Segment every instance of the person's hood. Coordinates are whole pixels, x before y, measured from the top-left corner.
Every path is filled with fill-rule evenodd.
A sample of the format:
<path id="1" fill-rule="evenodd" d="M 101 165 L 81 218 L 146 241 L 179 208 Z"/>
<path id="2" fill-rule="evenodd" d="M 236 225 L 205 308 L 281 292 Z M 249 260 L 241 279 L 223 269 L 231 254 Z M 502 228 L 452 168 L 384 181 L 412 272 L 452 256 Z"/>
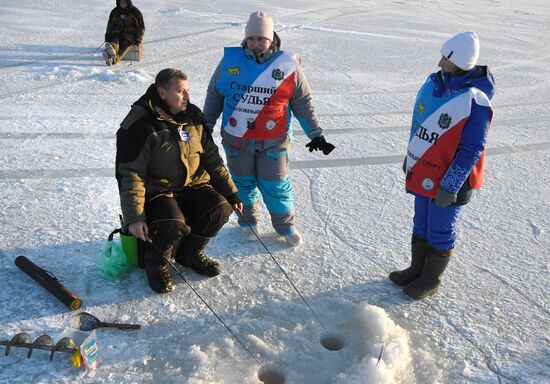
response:
<path id="1" fill-rule="evenodd" d="M 444 72 L 440 71 L 434 74 L 434 79 L 436 83 L 436 87 L 435 92 L 441 94 L 445 92 L 445 90 L 456 90 L 470 87 L 474 87 L 485 93 L 490 100 L 494 94 L 495 82 L 492 74 L 487 66 L 475 66 L 474 68 L 459 75 Z"/>
<path id="2" fill-rule="evenodd" d="M 490 100 L 494 96 L 495 82 L 492 74 L 487 66 L 478 66 L 477 69 L 473 75 L 468 77 L 465 83 L 468 86 L 472 86 L 477 88 L 486 94 Z"/>
<path id="3" fill-rule="evenodd" d="M 127 6 L 126 10 L 130 10 L 133 6 L 132 1 L 130 0 L 126 0 L 128 4 L 128 8 Z M 121 9 L 122 11 L 122 8 L 120 6 L 120 0 L 116 0 L 116 4 L 117 8 Z"/>
<path id="4" fill-rule="evenodd" d="M 155 84 L 151 84 L 148 88 L 143 96 L 134 103 L 150 110 L 153 114 L 158 115 L 154 107 L 158 107 L 164 111 L 165 113 L 170 115 L 169 108 L 168 106 L 160 96 L 156 88 Z"/>
<path id="5" fill-rule="evenodd" d="M 164 110 L 168 110 L 167 106 L 158 94 L 155 85 L 151 84 L 145 93 L 136 101 L 132 105 L 130 111 L 121 123 L 121 128 L 127 129 L 139 120 L 146 116 L 151 115 L 151 114 L 158 118 L 160 114 L 155 110 L 155 106 L 157 106 Z"/>

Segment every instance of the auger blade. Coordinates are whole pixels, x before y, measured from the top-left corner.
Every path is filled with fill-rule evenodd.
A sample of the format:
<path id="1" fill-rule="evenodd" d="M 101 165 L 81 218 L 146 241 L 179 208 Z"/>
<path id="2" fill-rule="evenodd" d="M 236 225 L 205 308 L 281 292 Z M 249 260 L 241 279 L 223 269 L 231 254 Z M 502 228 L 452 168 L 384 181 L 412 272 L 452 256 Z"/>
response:
<path id="1" fill-rule="evenodd" d="M 76 346 L 74 342 L 71 338 L 67 337 L 61 339 L 53 348 L 50 355 L 50 361 L 52 361 L 54 356 L 55 352 L 61 350 L 76 349 Z"/>
<path id="2" fill-rule="evenodd" d="M 8 356 L 10 352 L 12 346 L 21 347 L 27 347 L 32 341 L 32 339 L 29 334 L 23 332 L 15 335 L 8 343 L 5 352 L 5 356 Z"/>
<path id="3" fill-rule="evenodd" d="M 27 357 L 30 358 L 32 354 L 34 348 L 41 349 L 47 348 L 50 349 L 53 347 L 53 339 L 48 335 L 42 335 L 35 339 L 34 341 L 29 348 L 29 351 Z"/>

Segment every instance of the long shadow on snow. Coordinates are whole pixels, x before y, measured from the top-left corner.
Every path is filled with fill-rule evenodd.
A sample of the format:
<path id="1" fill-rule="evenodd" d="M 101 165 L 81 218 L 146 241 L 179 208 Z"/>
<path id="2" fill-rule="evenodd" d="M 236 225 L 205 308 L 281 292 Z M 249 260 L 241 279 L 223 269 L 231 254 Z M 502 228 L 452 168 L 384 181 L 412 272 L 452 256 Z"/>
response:
<path id="1" fill-rule="evenodd" d="M 122 332 L 108 329 L 98 331 L 105 368 L 98 370 L 99 377 L 104 369 L 109 376 L 121 365 L 131 370 L 146 370 L 150 382 L 172 382 L 184 379 L 195 370 L 198 363 L 192 351 L 198 346 L 202 351 L 219 351 L 221 357 L 233 355 L 227 349 L 239 350 L 230 361 L 219 361 L 211 364 L 226 364 L 220 369 L 235 377 L 227 377 L 228 383 L 238 382 L 238 377 L 255 362 L 236 344 L 233 348 L 224 340 L 231 340 L 231 336 L 182 281 L 174 275 L 175 291 L 166 295 L 153 294 L 147 284 L 144 272 L 139 270 L 120 283 L 110 283 L 97 274 L 97 254 L 104 242 L 93 241 L 48 247 L 14 249 L 3 252 L 0 273 L 0 280 L 4 282 L 0 305 L 3 310 L 0 314 L 0 323 L 4 324 L 56 315 L 60 317 L 57 330 L 43 329 L 42 333 L 55 334 L 63 328 L 72 326 L 73 317 L 63 305 L 15 266 L 13 261 L 17 255 L 24 254 L 41 267 L 55 274 L 61 282 L 84 300 L 83 310 L 93 307 L 90 311 L 102 320 L 135 322 L 138 317 L 144 328 L 134 332 Z M 249 268 L 258 264 L 241 257 L 256 255 L 263 252 L 258 243 L 242 246 L 238 228 L 229 227 L 207 250 L 210 255 L 221 260 L 224 267 L 224 273 L 216 279 L 204 279 L 186 269 L 179 267 L 187 279 L 262 362 L 283 367 L 296 379 L 313 378 L 320 383 L 329 382 L 331 372 L 322 372 L 323 362 L 338 371 L 346 371 L 358 355 L 374 354 L 373 346 L 353 347 L 336 355 L 324 349 L 318 341 L 323 330 L 281 274 L 256 273 Z M 339 288 L 315 287 L 316 294 L 307 294 L 313 287 L 299 287 L 308 302 L 328 329 L 339 333 L 351 343 L 356 343 L 354 329 L 345 328 L 354 304 L 365 302 L 385 307 L 410 303 L 388 281 L 378 280 Z M 45 380 L 59 374 L 66 378 L 79 375 L 64 361 L 54 361 L 57 373 L 54 374 L 46 357 L 37 354 L 33 363 L 33 375 Z M 0 364 L 8 378 L 10 368 L 20 367 L 31 363 L 20 353 Z M 267 348 L 292 347 L 288 351 L 278 356 L 264 349 L 255 341 L 254 337 L 264 340 Z M 268 236 L 263 236 L 273 252 L 284 249 Z M 193 309 L 189 314 L 178 311 L 177 306 L 186 305 Z M 309 372 L 320 371 L 319 378 L 311 373 L 300 372 L 305 366 Z M 232 252 L 220 253 L 229 248 Z M 40 328 L 40 322 L 32 327 Z"/>
<path id="2" fill-rule="evenodd" d="M 79 53 L 89 53 L 94 52 L 97 47 L 84 47 L 61 45 L 49 45 L 27 44 L 16 46 L 4 46 L 0 47 L 0 51 L 15 51 L 31 53 L 58 53 L 62 54 Z"/>
<path id="3" fill-rule="evenodd" d="M 12 52 L 12 54 L 5 54 L 0 57 L 0 68 L 18 67 L 19 66 L 40 65 L 55 66 L 71 64 L 81 66 L 90 66 L 90 63 L 69 63 L 75 61 L 99 60 L 98 64 L 93 65 L 99 65 L 101 57 L 98 53 L 97 47 L 78 47 L 62 45 L 21 45 L 13 47 L 0 47 L 0 51 Z M 19 55 L 13 53 L 20 52 L 26 53 Z"/>
<path id="4" fill-rule="evenodd" d="M 0 279 L 4 286 L 0 300 L 0 324 L 44 317 L 58 314 L 65 315 L 70 312 L 63 304 L 15 265 L 15 258 L 19 255 L 24 255 L 41 268 L 51 273 L 69 290 L 78 296 L 83 301 L 82 310 L 94 306 L 124 305 L 125 302 L 137 301 L 157 295 L 149 289 L 144 269 L 138 268 L 128 277 L 117 283 L 111 282 L 100 276 L 98 272 L 98 256 L 105 241 L 92 241 L 65 244 L 56 246 L 26 248 L 4 249 L 0 256 Z M 224 270 L 240 258 L 256 255 L 264 249 L 258 249 L 258 242 L 243 246 L 238 227 L 228 226 L 222 230 L 224 233 L 212 240 L 206 251 L 213 258 L 220 261 Z M 179 270 L 191 281 L 195 282 L 208 279 L 194 273 L 190 270 L 178 265 Z M 268 235 L 263 238 L 273 252 L 286 247 Z M 173 273 L 176 284 L 180 284 L 177 276 Z"/>

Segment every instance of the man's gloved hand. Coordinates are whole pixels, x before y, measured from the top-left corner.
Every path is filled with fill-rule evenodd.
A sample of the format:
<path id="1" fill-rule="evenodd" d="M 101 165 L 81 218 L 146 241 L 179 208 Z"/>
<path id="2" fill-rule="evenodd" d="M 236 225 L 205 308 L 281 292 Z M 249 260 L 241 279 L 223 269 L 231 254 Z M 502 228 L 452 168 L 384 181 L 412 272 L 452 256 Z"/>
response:
<path id="1" fill-rule="evenodd" d="M 239 197 L 236 193 L 234 193 L 227 197 L 226 196 L 227 201 L 232 205 L 242 203 L 241 199 Z"/>
<path id="2" fill-rule="evenodd" d="M 457 194 L 455 193 L 450 193 L 441 188 L 439 188 L 436 195 L 435 200 L 435 204 L 439 207 L 443 208 L 448 206 L 457 201 Z"/>
<path id="3" fill-rule="evenodd" d="M 136 40 L 132 43 L 136 46 L 139 46 L 141 43 L 141 41 L 137 40 Z"/>
<path id="4" fill-rule="evenodd" d="M 407 172 L 407 167 L 406 169 L 407 161 L 407 156 L 405 156 L 402 167 L 403 172 L 406 174 Z"/>
<path id="5" fill-rule="evenodd" d="M 321 135 L 322 136 L 317 137 L 312 140 L 307 144 L 306 143 L 306 147 L 308 147 L 310 152 L 316 151 L 317 150 L 321 150 L 325 156 L 332 152 L 335 148 L 333 144 L 326 142 L 325 138 Z"/>
<path id="6" fill-rule="evenodd" d="M 236 193 L 233 194 L 225 198 L 233 208 L 234 209 L 239 211 L 242 212 L 243 206 L 242 201 Z"/>

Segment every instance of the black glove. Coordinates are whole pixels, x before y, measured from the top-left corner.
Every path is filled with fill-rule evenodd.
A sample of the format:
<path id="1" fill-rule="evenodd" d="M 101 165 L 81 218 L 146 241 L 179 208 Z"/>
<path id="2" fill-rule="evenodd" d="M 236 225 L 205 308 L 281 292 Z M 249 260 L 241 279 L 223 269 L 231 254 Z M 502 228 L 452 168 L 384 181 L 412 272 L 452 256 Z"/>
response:
<path id="1" fill-rule="evenodd" d="M 141 43 L 141 41 L 137 40 L 136 40 L 132 43 L 136 46 L 139 46 Z"/>
<path id="2" fill-rule="evenodd" d="M 321 150 L 325 156 L 331 153 L 335 148 L 333 144 L 326 142 L 325 138 L 321 135 L 322 136 L 317 137 L 312 140 L 307 144 L 306 143 L 306 147 L 308 147 L 310 152 L 312 152 L 317 150 Z"/>
<path id="3" fill-rule="evenodd" d="M 229 203 L 229 204 L 233 206 L 234 205 L 242 203 L 242 201 L 236 193 L 233 194 L 225 198 Z"/>
<path id="4" fill-rule="evenodd" d="M 439 207 L 443 208 L 448 206 L 457 201 L 457 194 L 455 193 L 451 193 L 446 191 L 440 187 L 437 192 L 435 199 L 435 204 Z"/>

